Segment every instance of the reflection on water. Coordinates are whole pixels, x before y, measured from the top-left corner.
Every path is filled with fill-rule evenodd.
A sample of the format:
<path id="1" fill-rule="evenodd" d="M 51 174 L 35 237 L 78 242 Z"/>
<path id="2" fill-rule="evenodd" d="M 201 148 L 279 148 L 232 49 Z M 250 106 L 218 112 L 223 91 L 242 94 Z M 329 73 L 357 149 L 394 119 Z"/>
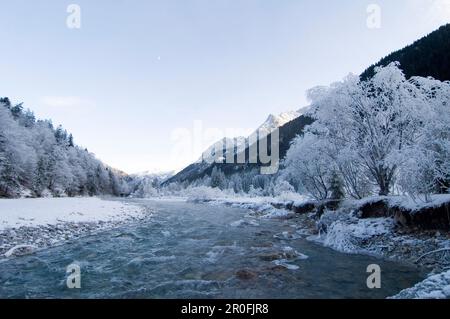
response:
<path id="1" fill-rule="evenodd" d="M 138 201 L 156 211 L 154 215 L 146 221 L 88 237 L 29 256 L 1 261 L 0 286 L 0 297 L 5 298 L 385 298 L 417 283 L 423 278 L 415 267 L 365 256 L 342 254 L 306 241 L 295 233 L 295 219 L 286 221 L 253 218 L 244 210 L 233 208 L 176 202 L 164 202 Z M 374 262 L 382 267 L 382 289 L 371 290 L 366 287 L 366 267 Z M 71 290 L 66 287 L 66 266 L 77 262 L 81 267 L 81 289 Z"/>

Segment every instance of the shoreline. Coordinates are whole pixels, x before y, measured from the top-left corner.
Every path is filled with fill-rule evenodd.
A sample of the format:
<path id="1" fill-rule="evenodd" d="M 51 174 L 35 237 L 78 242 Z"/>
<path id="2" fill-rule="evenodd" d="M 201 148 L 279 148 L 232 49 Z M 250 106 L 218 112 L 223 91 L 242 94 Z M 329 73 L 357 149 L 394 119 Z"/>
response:
<path id="1" fill-rule="evenodd" d="M 261 216 L 278 219 L 296 219 L 298 227 L 294 232 L 283 234 L 287 238 L 302 238 L 346 254 L 356 254 L 379 257 L 385 259 L 414 265 L 428 274 L 424 280 L 390 298 L 411 299 L 418 298 L 422 299 L 435 298 L 450 298 L 450 248 L 450 238 L 448 232 L 419 230 L 412 228 L 404 228 L 397 225 L 393 217 L 377 217 L 362 219 L 353 215 L 355 211 L 344 212 L 339 210 L 322 211 L 318 218 L 316 208 L 299 212 L 295 212 L 293 201 L 281 202 L 277 200 L 251 199 L 245 198 L 241 201 L 237 198 L 223 199 L 197 200 L 192 201 L 213 205 L 223 205 L 248 209 L 253 211 Z M 299 206 L 308 205 L 308 201 L 304 203 Z"/>
<path id="2" fill-rule="evenodd" d="M 131 205 L 115 198 L 80 197 L 78 198 L 56 198 L 34 199 L 8 199 L 0 200 L 0 210 L 5 210 L 1 216 L 3 219 L 0 225 L 0 260 L 31 254 L 37 251 L 48 249 L 59 245 L 104 231 L 150 217 L 152 212 L 146 211 L 143 206 Z M 37 207 L 48 210 L 37 213 Z M 21 216 L 12 216 L 16 214 Z"/>
<path id="3" fill-rule="evenodd" d="M 442 261 L 436 260 L 435 263 L 426 259 L 434 256 L 428 252 L 445 248 L 439 246 L 443 244 L 448 244 L 450 249 L 450 233 L 440 230 L 419 230 L 415 228 L 404 227 L 397 225 L 394 217 L 374 217 L 364 218 L 353 216 L 359 207 L 345 207 L 341 209 L 333 210 L 332 209 L 323 211 L 318 215 L 317 208 L 308 209 L 301 212 L 296 211 L 299 207 L 292 207 L 292 201 L 287 201 L 283 203 L 278 200 L 272 201 L 258 198 L 253 202 L 245 197 L 242 202 L 238 198 L 230 199 L 222 198 L 224 199 L 204 200 L 194 200 L 194 202 L 200 202 L 212 205 L 223 205 L 253 210 L 257 213 L 273 218 L 287 219 L 296 218 L 300 224 L 300 228 L 305 232 L 309 240 L 319 242 L 338 251 L 345 253 L 352 253 L 350 249 L 346 250 L 331 246 L 324 243 L 327 236 L 332 225 L 337 222 L 347 226 L 351 225 L 372 228 L 364 239 L 371 239 L 358 247 L 360 250 L 353 252 L 354 253 L 369 253 L 377 256 L 404 261 L 405 259 L 415 264 L 432 269 L 439 269 L 439 266 L 446 267 L 450 267 L 450 259 L 446 265 L 441 265 Z M 420 244 L 432 240 L 436 246 L 435 249 L 429 250 L 421 254 L 417 253 L 417 258 L 412 254 L 402 253 L 387 247 L 387 243 L 378 246 L 383 250 L 370 249 L 371 244 L 380 243 L 384 240 L 388 240 L 392 242 L 393 237 L 401 242 L 397 245 Z M 308 205 L 312 202 L 306 202 L 297 205 L 304 206 Z"/>

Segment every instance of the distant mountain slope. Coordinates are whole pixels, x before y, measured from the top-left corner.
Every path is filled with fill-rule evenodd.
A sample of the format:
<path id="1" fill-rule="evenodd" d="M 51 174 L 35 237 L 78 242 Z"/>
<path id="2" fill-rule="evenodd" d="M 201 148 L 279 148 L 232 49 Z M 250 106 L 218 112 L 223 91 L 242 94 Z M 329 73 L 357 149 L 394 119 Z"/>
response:
<path id="1" fill-rule="evenodd" d="M 226 149 L 228 141 L 233 142 L 233 139 L 225 138 L 223 140 L 218 142 L 210 147 L 202 154 L 202 158 L 196 162 L 188 166 L 174 176 L 165 181 L 162 185 L 166 185 L 175 182 L 191 182 L 195 180 L 211 174 L 212 170 L 217 167 L 224 171 L 226 175 L 253 168 L 258 167 L 258 164 L 235 164 L 215 163 L 211 164 L 214 160 L 215 156 L 214 152 L 218 143 L 222 142 L 224 155 L 231 151 L 235 152 L 234 148 L 232 149 Z M 300 117 L 308 108 L 303 108 L 297 111 L 284 112 L 278 115 L 269 115 L 268 119 L 256 130 L 256 132 L 260 131 L 260 135 L 267 135 L 275 129 L 283 126 L 292 121 L 294 121 Z M 249 142 L 247 138 L 243 139 L 239 138 L 234 140 L 236 149 L 240 149 L 240 143 L 245 142 L 246 148 L 245 147 L 246 158 L 248 158 L 249 150 Z M 286 133 L 294 130 L 283 130 L 280 134 L 280 140 L 288 140 Z M 288 145 L 279 151 L 286 153 L 288 148 Z M 239 154 L 234 153 L 235 160 Z"/>
<path id="2" fill-rule="evenodd" d="M 146 197 L 156 196 L 158 194 L 157 189 L 165 181 L 174 175 L 174 172 L 155 172 L 148 171 L 135 174 L 131 175 L 129 183 L 130 195 L 133 197 L 145 198 Z"/>
<path id="3" fill-rule="evenodd" d="M 223 149 L 220 155 L 225 157 L 229 152 L 233 152 L 237 149 L 242 149 L 242 146 L 246 143 L 248 143 L 247 137 L 240 136 L 242 137 L 230 138 L 226 137 L 220 140 L 209 147 L 202 155 L 198 162 L 202 162 L 202 161 L 211 163 L 215 161 L 216 157 L 217 150 Z M 265 122 L 258 127 L 250 136 L 258 134 L 260 138 L 269 134 L 274 130 L 282 126 L 300 116 L 305 112 L 307 108 L 302 108 L 301 110 L 284 112 L 278 115 L 270 114 Z"/>
<path id="4" fill-rule="evenodd" d="M 134 174 L 129 175 L 134 178 L 151 178 L 158 179 L 162 181 L 166 180 L 171 177 L 175 174 L 175 171 L 159 171 L 156 170 L 152 171 L 146 171 Z"/>
<path id="5" fill-rule="evenodd" d="M 214 168 L 217 167 L 227 175 L 229 175 L 253 169 L 259 167 L 259 164 L 252 164 L 248 163 L 242 164 L 235 164 L 217 163 L 209 164 L 205 162 L 198 162 L 190 165 L 164 183 L 166 185 L 175 182 L 191 182 L 195 180 L 211 174 Z M 307 116 L 301 115 L 279 128 L 279 132 L 280 142 L 279 146 L 280 150 L 280 157 L 284 158 L 290 146 L 291 141 L 308 125 L 312 124 L 313 120 Z M 247 142 L 247 146 L 245 150 L 246 157 L 248 160 L 248 156 L 250 147 Z M 239 155 L 235 154 L 235 160 Z"/>
<path id="6" fill-rule="evenodd" d="M 414 76 L 419 76 L 426 77 L 430 76 L 442 81 L 450 80 L 450 23 L 437 30 L 408 46 L 389 55 L 370 67 L 360 75 L 364 79 L 371 77 L 374 73 L 375 66 L 385 66 L 392 62 L 398 61 L 405 74 L 408 78 Z"/>
<path id="7" fill-rule="evenodd" d="M 214 162 L 217 156 L 226 156 L 227 153 L 234 150 L 234 147 L 238 148 L 239 148 L 245 143 L 246 139 L 245 137 L 228 138 L 226 137 L 211 145 L 204 153 L 203 151 L 202 157 L 197 162 Z M 216 154 L 217 150 L 219 150 L 222 149 L 222 153 L 217 155 Z M 230 146 L 235 146 L 233 147 L 230 148 Z"/>

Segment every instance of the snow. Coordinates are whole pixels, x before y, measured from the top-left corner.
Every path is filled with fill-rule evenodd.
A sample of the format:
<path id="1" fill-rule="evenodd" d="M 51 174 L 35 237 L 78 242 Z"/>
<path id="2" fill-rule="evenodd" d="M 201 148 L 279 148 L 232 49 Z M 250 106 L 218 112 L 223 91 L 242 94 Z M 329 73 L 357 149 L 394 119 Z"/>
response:
<path id="1" fill-rule="evenodd" d="M 352 223 L 348 223 L 348 221 L 336 221 L 332 223 L 327 232 L 324 239 L 324 245 L 344 253 L 356 253 L 361 252 L 361 248 L 360 242 L 377 236 L 385 235 L 391 233 L 394 226 L 394 221 L 389 218 L 376 218 L 370 219 L 358 220 Z"/>
<path id="2" fill-rule="evenodd" d="M 289 270 L 297 270 L 301 268 L 297 265 L 293 264 L 292 263 L 299 260 L 305 260 L 309 258 L 310 257 L 297 251 L 294 248 L 287 246 L 283 247 L 282 248 L 283 254 L 285 258 L 283 258 L 272 261 L 275 265 L 284 267 Z"/>
<path id="3" fill-rule="evenodd" d="M 217 161 L 219 162 L 225 158 L 223 157 L 217 157 L 216 154 L 221 154 L 225 155 L 229 151 L 235 147 L 239 150 L 244 146 L 245 148 L 246 138 L 241 136 L 234 138 L 224 138 L 220 140 L 213 144 L 209 147 L 203 152 L 201 158 L 197 162 L 213 163 Z"/>
<path id="4" fill-rule="evenodd" d="M 293 203 L 296 205 L 300 205 L 307 202 L 310 198 L 302 194 L 287 192 L 283 193 L 275 197 L 269 196 L 250 196 L 247 194 L 237 194 L 232 191 L 227 190 L 223 191 L 217 188 L 213 188 L 204 186 L 194 187 L 184 190 L 183 195 L 187 196 L 189 201 L 212 201 L 223 204 L 232 205 L 249 205 L 263 207 L 272 204 L 281 204 Z"/>
<path id="5" fill-rule="evenodd" d="M 130 205 L 117 201 L 109 201 L 98 198 L 40 198 L 38 199 L 0 199 L 0 231 L 13 228 L 28 227 L 37 227 L 45 225 L 55 225 L 68 222 L 77 223 L 97 222 L 122 221 L 132 216 L 138 215 L 142 214 L 142 210 L 139 206 Z"/>
<path id="6" fill-rule="evenodd" d="M 190 201 L 207 201 L 215 199 L 222 196 L 227 196 L 224 192 L 217 188 L 213 188 L 204 186 L 199 186 L 197 187 L 187 188 L 183 193 L 184 196 L 187 196 L 189 202 Z"/>
<path id="7" fill-rule="evenodd" d="M 142 201 L 142 202 L 149 201 L 168 202 L 185 202 L 189 201 L 189 198 L 188 197 L 178 196 L 158 196 L 154 197 L 138 198 L 133 198 L 133 200 L 137 202 Z"/>
<path id="8" fill-rule="evenodd" d="M 450 298 L 450 270 L 439 274 L 432 275 L 427 278 L 423 281 L 411 288 L 406 289 L 402 291 L 398 294 L 392 297 L 392 299 L 446 299 Z"/>
<path id="9" fill-rule="evenodd" d="M 284 246 L 286 247 L 283 247 L 283 252 L 296 256 L 296 259 L 301 260 L 305 260 L 309 258 L 310 257 L 297 251 L 293 248 L 288 246 Z"/>
<path id="10" fill-rule="evenodd" d="M 22 254 L 26 254 L 33 251 L 37 249 L 37 247 L 33 245 L 27 245 L 23 244 L 25 245 L 19 245 L 15 246 L 7 251 L 4 255 L 4 256 L 8 258 L 17 255 Z"/>
<path id="11" fill-rule="evenodd" d="M 259 126 L 255 132 L 251 133 L 251 131 L 243 130 L 241 133 L 249 134 L 249 137 L 241 136 L 232 138 L 228 137 L 225 137 L 214 143 L 203 152 L 201 158 L 197 160 L 197 164 L 204 162 L 209 163 L 220 162 L 225 159 L 227 152 L 235 152 L 234 149 L 243 150 L 250 139 L 250 137 L 259 136 L 260 138 L 268 135 L 277 129 L 299 117 L 309 110 L 309 107 L 304 107 L 297 111 L 289 111 L 276 115 L 270 114 L 265 122 Z"/>
<path id="12" fill-rule="evenodd" d="M 146 170 L 148 171 L 138 172 L 138 173 L 131 175 L 135 177 L 139 177 L 143 178 L 148 177 L 157 178 L 163 181 L 164 181 L 175 175 L 177 173 L 174 171 L 169 171 L 151 170 Z"/>
<path id="13" fill-rule="evenodd" d="M 441 194 L 439 195 L 431 195 L 431 201 L 429 202 L 422 201 L 418 199 L 414 200 L 410 197 L 404 196 L 394 197 L 392 196 L 388 198 L 390 205 L 404 208 L 413 211 L 418 211 L 422 209 L 438 207 L 446 203 L 450 203 L 450 194 Z"/>
<path id="14" fill-rule="evenodd" d="M 290 264 L 289 265 L 289 261 L 285 259 L 281 259 L 279 260 L 272 261 L 275 265 L 284 267 L 289 270 L 298 270 L 300 267 L 296 265 Z"/>
<path id="15" fill-rule="evenodd" d="M 201 201 L 206 201 L 210 204 L 221 205 L 228 205 L 237 208 L 249 209 L 258 213 L 261 218 L 270 219 L 288 219 L 296 215 L 294 212 L 285 209 L 275 208 L 274 205 L 281 206 L 294 203 L 297 205 L 301 205 L 309 200 L 308 198 L 300 194 L 296 195 L 289 193 L 288 195 L 282 194 L 277 197 L 266 197 L 262 196 L 252 197 L 226 194 L 218 190 L 214 192 L 218 196 L 214 198 L 211 193 L 211 191 L 207 191 L 209 196 L 205 196 L 205 192 L 197 192 L 188 200 Z M 290 200 L 285 200 L 287 196 Z"/>
<path id="16" fill-rule="evenodd" d="M 1 100 L 0 105 L 0 174 L 0 196 L 8 198 L 27 198 L 47 196 L 87 195 L 88 184 L 91 193 L 116 195 L 128 194 L 129 188 L 127 175 L 104 164 L 84 148 L 74 145 L 73 136 L 60 126 L 55 129 L 49 120 L 37 120 L 31 111 L 23 109 L 21 104 L 13 106 L 9 100 Z"/>
<path id="17" fill-rule="evenodd" d="M 253 134 L 257 134 L 258 133 L 260 137 L 268 135 L 276 129 L 281 127 L 289 122 L 290 122 L 302 115 L 308 108 L 303 108 L 297 111 L 290 111 L 284 112 L 278 115 L 270 114 L 265 122 L 261 125 L 259 127 Z"/>
<path id="18" fill-rule="evenodd" d="M 177 196 L 167 196 L 146 198 L 138 200 L 176 201 L 203 202 L 213 205 L 226 205 L 237 208 L 248 209 L 260 213 L 264 217 L 270 219 L 285 218 L 289 218 L 295 215 L 293 212 L 283 209 L 276 208 L 273 206 L 282 207 L 291 204 L 299 206 L 309 201 L 310 197 L 296 193 L 290 192 L 281 192 L 277 197 L 261 196 L 249 196 L 246 194 L 237 194 L 232 190 L 221 190 L 218 188 L 213 188 L 206 186 L 197 186 L 195 187 L 189 187 L 179 192 Z"/>
<path id="19" fill-rule="evenodd" d="M 315 119 L 314 123 L 306 127 L 303 133 L 293 141 L 286 155 L 281 176 L 298 189 L 303 189 L 319 200 L 330 198 L 330 191 L 344 192 L 349 197 L 361 198 L 375 193 L 388 194 L 390 189 L 394 188 L 398 191 L 418 198 L 428 196 L 436 191 L 436 181 L 448 180 L 450 173 L 450 140 L 448 134 L 443 134 L 450 130 L 450 118 L 448 110 L 448 101 L 450 97 L 450 83 L 427 78 L 407 79 L 397 63 L 391 63 L 385 67 L 377 68 L 373 78 L 363 82 L 359 76 L 349 75 L 342 81 L 326 87 L 315 87 L 308 92 L 308 97 L 312 104 L 311 116 Z M 331 191 L 329 183 L 339 187 Z"/>
<path id="20" fill-rule="evenodd" d="M 276 208 L 269 210 L 266 214 L 262 216 L 262 218 L 273 219 L 286 219 L 295 216 L 295 213 L 291 212 L 287 210 L 281 209 L 274 209 Z"/>
<path id="21" fill-rule="evenodd" d="M 446 203 L 450 203 L 450 194 L 437 194 L 435 195 L 430 195 L 430 201 L 425 201 L 418 198 L 414 199 L 409 196 L 375 196 L 367 197 L 363 199 L 355 201 L 348 201 L 344 203 L 351 210 L 351 206 L 355 206 L 360 207 L 364 205 L 377 202 L 384 201 L 391 207 L 399 207 L 414 212 L 424 209 L 438 207 Z"/>

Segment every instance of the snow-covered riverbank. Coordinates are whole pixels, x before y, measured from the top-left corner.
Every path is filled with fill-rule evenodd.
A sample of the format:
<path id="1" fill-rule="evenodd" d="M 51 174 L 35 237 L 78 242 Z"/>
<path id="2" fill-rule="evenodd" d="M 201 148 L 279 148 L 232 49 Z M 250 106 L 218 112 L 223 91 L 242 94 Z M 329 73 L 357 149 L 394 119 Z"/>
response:
<path id="1" fill-rule="evenodd" d="M 9 257 L 28 253 L 37 249 L 49 247 L 67 240 L 78 238 L 94 232 L 111 228 L 124 223 L 145 218 L 149 214 L 141 207 L 127 204 L 122 202 L 97 198 L 41 198 L 37 199 L 0 199 L 0 257 Z"/>
<path id="2" fill-rule="evenodd" d="M 446 271 L 438 274 L 431 275 L 423 281 L 413 287 L 403 290 L 391 299 L 446 299 L 450 298 L 450 271 Z"/>
<path id="3" fill-rule="evenodd" d="M 260 197 L 254 198 L 225 197 L 217 199 L 191 198 L 189 200 L 209 203 L 211 205 L 224 205 L 249 209 L 259 216 L 266 218 L 295 219 L 296 227 L 282 235 L 286 238 L 305 238 L 344 253 L 374 255 L 389 259 L 407 262 L 427 269 L 430 273 L 430 277 L 423 282 L 408 290 L 400 292 L 397 298 L 450 298 L 450 278 L 447 271 L 450 266 L 450 237 L 448 232 L 442 231 L 423 231 L 413 228 L 399 227 L 393 217 L 361 218 L 354 206 L 380 200 L 380 198 L 374 198 L 361 201 L 346 202 L 341 209 L 335 210 L 325 208 L 320 212 L 313 208 L 310 212 L 295 213 L 294 211 L 308 203 L 306 198 L 296 198 L 288 200 Z M 422 208 L 427 209 L 431 207 L 440 205 L 449 199 L 448 195 L 437 196 L 432 203 L 412 202 L 409 198 L 394 197 L 387 199 L 401 207 L 412 207 L 419 212 Z"/>

